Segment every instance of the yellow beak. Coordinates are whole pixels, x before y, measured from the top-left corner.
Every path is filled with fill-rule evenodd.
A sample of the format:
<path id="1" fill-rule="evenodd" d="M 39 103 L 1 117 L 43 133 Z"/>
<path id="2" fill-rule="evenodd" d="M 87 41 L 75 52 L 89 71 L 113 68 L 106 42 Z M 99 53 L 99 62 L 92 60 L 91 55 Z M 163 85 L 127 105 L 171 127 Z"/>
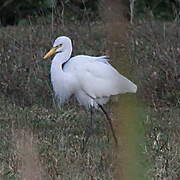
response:
<path id="1" fill-rule="evenodd" d="M 54 47 L 52 48 L 44 55 L 43 59 L 45 59 L 53 55 L 56 51 L 58 47 Z"/>

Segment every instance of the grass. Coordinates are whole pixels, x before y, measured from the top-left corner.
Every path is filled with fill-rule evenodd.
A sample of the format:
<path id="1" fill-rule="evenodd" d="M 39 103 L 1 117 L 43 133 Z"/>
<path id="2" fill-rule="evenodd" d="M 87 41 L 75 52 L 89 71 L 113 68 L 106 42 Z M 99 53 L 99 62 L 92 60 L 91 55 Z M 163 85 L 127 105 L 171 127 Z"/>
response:
<path id="1" fill-rule="evenodd" d="M 106 127 L 102 118 L 98 117 L 97 118 L 94 137 L 90 140 L 85 153 L 81 153 L 83 139 L 85 138 L 84 131 L 86 127 L 86 123 L 88 122 L 86 112 L 78 112 L 74 109 L 58 110 L 54 108 L 48 109 L 39 105 L 35 105 L 31 107 L 24 107 L 26 108 L 19 107 L 13 104 L 7 104 L 6 99 L 1 108 L 1 134 L 0 132 L 1 140 L 1 166 L 2 178 L 19 179 L 23 174 L 22 168 L 27 169 L 30 165 L 32 171 L 39 173 L 37 179 L 43 178 L 44 173 L 40 173 L 41 171 L 45 173 L 47 179 L 58 179 L 59 176 L 62 179 L 85 179 L 95 175 L 102 179 L 106 178 L 109 179 L 111 175 L 111 171 L 105 162 L 107 160 L 105 157 L 110 155 L 108 149 L 110 148 L 109 139 L 106 133 Z M 36 158 L 33 162 L 31 157 Z"/>
<path id="2" fill-rule="evenodd" d="M 34 173 L 33 179 L 71 179 L 75 180 L 86 179 L 114 179 L 115 164 L 113 162 L 118 157 L 113 148 L 113 140 L 101 113 L 97 113 L 94 121 L 95 127 L 94 134 L 90 139 L 85 152 L 81 152 L 83 141 L 85 137 L 85 132 L 89 119 L 87 112 L 80 107 L 72 100 L 63 108 L 58 108 L 53 100 L 53 95 L 49 79 L 49 72 L 50 62 L 46 61 L 31 65 L 29 64 L 41 58 L 44 54 L 51 46 L 51 40 L 60 35 L 66 35 L 72 38 L 74 43 L 74 47 L 73 54 L 81 54 L 98 55 L 107 54 L 106 39 L 104 28 L 104 24 L 100 22 L 95 22 L 88 25 L 81 25 L 78 23 L 66 22 L 66 24 L 54 23 L 53 27 L 47 24 L 43 17 L 37 25 L 32 22 L 14 27 L 10 26 L 0 30 L 0 61 L 1 67 L 0 78 L 0 179 L 32 179 L 32 172 Z M 176 27 L 175 24 L 167 25 L 165 31 L 162 32 L 163 24 L 159 25 L 155 24 L 149 28 L 150 23 L 146 23 L 138 26 L 135 32 L 132 36 L 132 43 L 130 47 L 131 62 L 136 68 L 136 76 L 139 80 L 138 85 L 139 89 L 138 96 L 144 102 L 146 111 L 141 113 L 144 116 L 141 118 L 145 131 L 145 144 L 138 142 L 144 154 L 145 158 L 152 167 L 148 167 L 147 179 L 178 179 L 179 174 L 179 116 L 180 112 L 178 108 L 179 104 L 179 91 L 177 81 L 179 76 L 178 72 L 179 62 L 177 61 L 179 36 L 174 35 L 179 33 L 177 27 L 172 32 L 172 27 Z M 155 40 L 149 35 L 161 37 Z M 154 51 L 157 56 L 152 56 Z M 112 101 L 116 105 L 116 99 Z M 162 30 L 155 30 L 159 28 Z M 166 61 L 163 60 L 165 56 Z"/>
<path id="3" fill-rule="evenodd" d="M 42 62 L 33 65 L 29 65 L 31 62 L 41 58 L 46 51 L 51 47 L 51 42 L 50 31 L 46 31 L 47 27 L 43 23 L 40 25 L 23 26 L 2 28 L 1 31 L 1 85 L 1 110 L 0 118 L 1 116 L 0 132 L 1 140 L 0 157 L 1 161 L 0 166 L 0 174 L 2 179 L 20 179 L 27 178 L 32 179 L 32 171 L 34 173 L 33 179 L 89 179 L 95 176 L 98 179 L 112 179 L 112 164 L 111 159 L 113 156 L 110 150 L 111 146 L 110 134 L 106 132 L 107 127 L 102 114 L 97 114 L 95 122 L 95 133 L 90 139 L 85 152 L 81 152 L 83 141 L 85 138 L 85 130 L 89 121 L 87 112 L 80 108 L 71 101 L 74 105 L 68 104 L 63 109 L 59 109 L 53 101 L 51 86 L 49 80 L 49 72 L 50 62 Z M 54 32 L 54 37 L 65 34 L 75 39 L 76 47 L 74 51 L 75 54 L 82 53 L 96 55 L 101 54 L 103 50 L 102 35 L 98 29 L 99 24 L 90 35 L 87 26 L 79 28 L 79 24 L 73 24 L 60 28 L 53 28 L 59 31 Z"/>
<path id="4" fill-rule="evenodd" d="M 139 98 L 143 96 L 147 107 L 146 108 L 147 114 L 144 123 L 146 137 L 147 149 L 146 155 L 153 164 L 150 170 L 151 177 L 155 179 L 179 179 L 180 170 L 179 167 L 179 149 L 180 145 L 177 140 L 180 136 L 179 131 L 180 129 L 179 122 L 180 109 L 179 111 L 180 98 L 179 94 L 180 86 L 178 79 L 179 79 L 179 69 L 180 65 L 178 60 L 179 56 L 179 39 L 180 37 L 178 25 L 171 23 L 162 23 L 153 21 L 155 22 L 148 22 L 136 27 L 132 37 L 132 41 L 131 58 L 134 64 L 136 64 L 137 73 L 136 73 L 139 80 Z"/>
<path id="5" fill-rule="evenodd" d="M 155 112 L 151 111 L 151 112 L 152 113 L 147 115 L 147 119 L 145 123 L 146 128 L 147 142 L 147 146 L 149 158 L 154 162 L 153 167 L 150 172 L 151 176 L 152 176 L 157 179 L 169 178 L 170 179 L 178 179 L 179 177 L 179 170 L 180 172 L 179 165 L 179 144 L 178 137 L 180 136 L 179 131 L 179 118 L 180 112 L 178 108 L 170 108 L 160 112 Z"/>

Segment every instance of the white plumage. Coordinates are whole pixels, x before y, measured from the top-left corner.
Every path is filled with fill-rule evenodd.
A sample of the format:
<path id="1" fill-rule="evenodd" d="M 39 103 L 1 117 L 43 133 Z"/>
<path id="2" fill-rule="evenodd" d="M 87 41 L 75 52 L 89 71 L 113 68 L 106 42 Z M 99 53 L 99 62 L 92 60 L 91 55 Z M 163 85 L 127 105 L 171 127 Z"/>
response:
<path id="1" fill-rule="evenodd" d="M 115 95 L 123 93 L 135 93 L 137 90 L 137 86 L 132 82 L 125 77 L 120 74 L 116 69 L 109 64 L 106 56 L 95 57 L 83 55 L 80 55 L 70 58 L 72 51 L 72 45 L 71 41 L 68 37 L 62 36 L 56 39 L 51 50 L 44 56 L 44 60 L 49 57 L 55 53 L 55 55 L 52 61 L 51 68 L 51 80 L 55 94 L 58 99 L 60 104 L 63 104 L 71 95 L 75 96 L 79 103 L 87 108 L 92 107 L 98 108 L 98 104 L 102 105 L 106 103 L 111 95 Z"/>

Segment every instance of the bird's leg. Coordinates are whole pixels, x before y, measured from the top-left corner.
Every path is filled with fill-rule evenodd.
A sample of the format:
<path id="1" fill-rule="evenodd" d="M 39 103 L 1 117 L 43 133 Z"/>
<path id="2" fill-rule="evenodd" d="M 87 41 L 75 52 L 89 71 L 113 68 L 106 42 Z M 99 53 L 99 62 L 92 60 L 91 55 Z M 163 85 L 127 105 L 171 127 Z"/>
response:
<path id="1" fill-rule="evenodd" d="M 91 105 L 90 110 L 90 126 L 92 130 L 93 128 L 93 107 Z"/>
<path id="2" fill-rule="evenodd" d="M 102 105 L 98 104 L 98 105 L 102 111 L 105 115 L 111 129 L 112 134 L 115 142 L 116 144 L 117 146 L 118 144 L 117 137 L 116 136 L 113 128 L 111 119 L 108 114 L 105 110 Z"/>
<path id="3" fill-rule="evenodd" d="M 85 136 L 86 136 L 84 141 L 83 142 L 82 152 L 84 152 L 85 147 L 89 139 L 92 134 L 93 130 L 93 108 L 91 105 L 90 110 L 90 123 L 88 123 L 88 125 L 85 131 Z"/>

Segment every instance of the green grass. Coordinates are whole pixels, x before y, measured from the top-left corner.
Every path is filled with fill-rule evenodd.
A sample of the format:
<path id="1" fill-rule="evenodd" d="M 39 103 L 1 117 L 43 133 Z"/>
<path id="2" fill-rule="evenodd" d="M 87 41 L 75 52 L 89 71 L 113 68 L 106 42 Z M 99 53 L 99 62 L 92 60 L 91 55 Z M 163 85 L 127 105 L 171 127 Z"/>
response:
<path id="1" fill-rule="evenodd" d="M 67 22 L 63 25 L 58 23 L 54 25 L 53 30 L 51 25 L 47 25 L 43 17 L 38 25 L 31 22 L 25 25 L 21 25 L 14 27 L 1 28 L 0 32 L 0 62 L 1 66 L 0 75 L 0 175 L 1 179 L 18 179 L 29 178 L 34 172 L 34 179 L 71 179 L 75 180 L 86 179 L 113 179 L 115 168 L 116 152 L 113 147 L 113 140 L 107 124 L 102 113 L 97 113 L 94 120 L 95 128 L 94 133 L 91 137 L 84 153 L 81 152 L 83 141 L 85 138 L 85 130 L 88 124 L 89 118 L 89 114 L 72 100 L 62 108 L 58 108 L 53 100 L 53 94 L 49 78 L 50 61 L 46 61 L 31 65 L 30 63 L 41 58 L 44 54 L 51 46 L 51 40 L 60 35 L 65 35 L 71 37 L 74 41 L 74 46 L 73 55 L 81 54 L 98 55 L 107 54 L 106 39 L 104 25 L 100 22 L 95 22 L 89 25 L 79 25 L 79 22 L 75 23 Z M 139 116 L 140 124 L 144 126 L 145 136 L 140 142 L 135 143 L 144 155 L 145 159 L 150 165 L 145 175 L 147 179 L 178 178 L 179 170 L 179 118 L 180 112 L 178 108 L 179 102 L 179 91 L 175 81 L 178 76 L 178 71 L 175 71 L 174 76 L 171 76 L 178 65 L 177 61 L 170 61 L 171 57 L 176 60 L 178 50 L 175 50 L 179 36 L 175 38 L 174 33 L 166 34 L 165 39 L 160 38 L 161 44 L 154 41 L 147 41 L 146 37 L 149 37 L 150 29 L 147 24 L 139 26 L 132 38 L 132 43 L 130 47 L 131 57 L 131 64 L 135 65 L 136 69 L 136 79 L 139 79 L 138 85 L 139 89 L 137 96 L 147 104 L 142 109 Z M 158 51 L 159 54 L 153 59 L 153 51 L 158 49 L 156 45 L 161 48 L 165 46 L 166 52 L 174 52 L 168 54 L 169 59 L 165 62 L 168 64 L 163 65 L 163 59 L 165 52 Z M 161 67 L 168 67 L 167 74 L 161 72 Z M 164 35 L 163 31 L 152 31 L 156 35 Z M 172 39 L 167 45 L 166 39 Z M 160 26 L 155 26 L 151 28 L 154 30 Z M 116 98 L 112 103 L 116 105 Z M 166 28 L 170 31 L 172 26 Z M 157 77 L 153 76 L 156 71 Z M 141 35 L 147 33 L 145 37 Z M 163 87 L 167 87 L 165 92 Z M 138 132 L 142 130 L 137 128 Z"/>
<path id="2" fill-rule="evenodd" d="M 107 164 L 107 156 L 111 156 L 110 148 L 109 135 L 106 131 L 107 126 L 101 115 L 96 116 L 94 133 L 88 143 L 84 152 L 81 152 L 83 143 L 85 136 L 84 132 L 87 126 L 89 120 L 86 112 L 82 111 L 78 112 L 78 110 L 74 108 L 66 108 L 66 110 L 54 108 L 49 109 L 39 105 L 34 105 L 30 107 L 25 107 L 23 108 L 7 102 L 7 99 L 1 98 L 1 111 L 0 118 L 1 116 L 0 133 L 1 140 L 0 157 L 1 161 L 0 166 L 2 178 L 13 179 L 18 179 L 21 174 L 21 166 L 24 158 L 28 159 L 30 155 L 38 151 L 37 159 L 40 163 L 43 170 L 46 174 L 48 178 L 46 179 L 58 179 L 59 176 L 62 179 L 88 179 L 92 176 L 95 176 L 101 179 L 110 179 L 112 175 L 112 169 Z M 36 171 L 39 169 L 38 162 L 33 162 L 32 165 Z M 18 144 L 23 144 L 20 146 L 16 145 Z M 29 148 L 32 150 L 29 152 Z M 31 161 L 29 158 L 28 162 Z"/>

